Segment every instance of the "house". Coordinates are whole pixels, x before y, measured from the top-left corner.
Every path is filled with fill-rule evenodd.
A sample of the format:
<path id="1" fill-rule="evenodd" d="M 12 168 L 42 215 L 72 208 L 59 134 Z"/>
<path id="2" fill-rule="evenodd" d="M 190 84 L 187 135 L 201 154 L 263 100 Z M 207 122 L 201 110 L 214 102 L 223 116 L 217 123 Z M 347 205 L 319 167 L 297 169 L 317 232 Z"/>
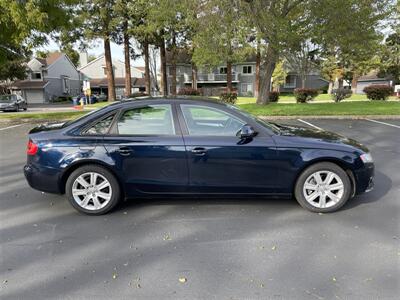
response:
<path id="1" fill-rule="evenodd" d="M 328 91 L 329 81 L 325 79 L 320 76 L 318 71 L 313 71 L 306 75 L 305 84 L 305 88 L 317 89 L 321 91 Z M 279 91 L 282 93 L 293 93 L 296 88 L 302 88 L 302 79 L 300 75 L 290 70 L 287 74 L 284 84 L 279 87 Z"/>
<path id="2" fill-rule="evenodd" d="M 81 87 L 80 75 L 78 71 L 66 54 L 58 52 L 54 52 L 49 54 L 46 58 L 32 58 L 27 64 L 28 77 L 24 80 L 20 80 L 16 81 L 12 84 L 11 89 L 25 98 L 29 104 L 36 103 L 45 103 L 50 102 L 59 97 L 75 96 L 80 93 Z"/>
<path id="3" fill-rule="evenodd" d="M 239 63 L 232 64 L 232 85 L 234 90 L 236 90 L 239 96 L 253 96 L 255 87 L 256 77 L 256 56 L 249 56 L 247 59 Z M 225 64 L 209 70 L 202 68 L 197 69 L 197 88 L 202 90 L 203 95 L 218 95 L 227 88 L 227 68 Z M 176 57 L 177 89 L 179 93 L 179 89 L 192 86 L 192 69 L 191 58 L 188 53 L 184 51 L 179 51 Z M 293 72 L 289 72 L 286 78 L 285 84 L 280 87 L 280 92 L 293 92 L 294 89 L 301 87 L 301 81 L 300 76 Z M 306 81 L 306 88 L 324 89 L 328 87 L 328 82 L 315 72 L 308 75 Z M 171 52 L 166 52 L 167 66 L 167 73 L 168 91 L 170 94 L 171 88 L 172 75 L 171 68 Z"/>
<path id="4" fill-rule="evenodd" d="M 79 70 L 81 73 L 84 80 L 88 80 L 90 83 L 90 87 L 93 94 L 106 94 L 107 96 L 108 90 L 105 56 L 104 54 L 89 62 L 87 53 L 80 53 L 80 65 Z M 116 96 L 120 96 L 124 95 L 125 87 L 125 63 L 119 60 L 113 59 L 112 62 L 115 79 Z M 132 93 L 146 90 L 145 89 L 144 74 L 144 67 L 137 67 L 131 66 L 132 87 L 131 90 Z"/>
<path id="5" fill-rule="evenodd" d="M 378 76 L 378 72 L 374 71 L 366 75 L 359 77 L 357 83 L 356 94 L 364 94 L 364 88 L 370 85 L 387 85 L 392 86 L 392 82 L 393 83 L 391 79 L 387 77 L 380 77 Z"/>

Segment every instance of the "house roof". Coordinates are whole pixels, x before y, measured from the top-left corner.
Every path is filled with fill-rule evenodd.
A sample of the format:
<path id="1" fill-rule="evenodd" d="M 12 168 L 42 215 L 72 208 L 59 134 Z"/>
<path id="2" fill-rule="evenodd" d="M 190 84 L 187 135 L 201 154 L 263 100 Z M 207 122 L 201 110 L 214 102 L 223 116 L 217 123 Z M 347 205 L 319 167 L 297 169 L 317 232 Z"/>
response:
<path id="1" fill-rule="evenodd" d="M 143 72 L 145 72 L 145 67 L 143 66 L 132 66 L 135 68 Z"/>
<path id="2" fill-rule="evenodd" d="M 47 63 L 45 58 L 36 58 L 36 60 L 40 62 L 44 67 L 45 65 L 46 67 Z"/>
<path id="3" fill-rule="evenodd" d="M 386 81 L 390 80 L 389 78 L 385 77 L 380 77 L 378 76 L 378 72 L 374 71 L 373 71 L 368 74 L 360 77 L 359 77 L 358 81 Z"/>
<path id="4" fill-rule="evenodd" d="M 63 53 L 59 52 L 53 52 L 49 54 L 46 58 L 46 62 L 48 66 L 54 63 L 57 59 L 63 55 Z"/>
<path id="5" fill-rule="evenodd" d="M 17 80 L 19 81 L 15 81 L 12 86 L 13 89 L 42 89 L 47 85 L 48 81 L 39 81 L 21 80 Z"/>
<path id="6" fill-rule="evenodd" d="M 108 85 L 107 78 L 102 78 L 100 79 L 94 79 L 90 80 L 90 85 L 92 88 L 95 87 L 107 87 Z M 140 78 L 132 77 L 132 87 L 143 87 L 145 86 L 145 82 L 144 78 Z M 116 77 L 118 78 L 115 78 L 115 86 L 118 87 L 125 87 L 125 78 L 120 77 Z"/>

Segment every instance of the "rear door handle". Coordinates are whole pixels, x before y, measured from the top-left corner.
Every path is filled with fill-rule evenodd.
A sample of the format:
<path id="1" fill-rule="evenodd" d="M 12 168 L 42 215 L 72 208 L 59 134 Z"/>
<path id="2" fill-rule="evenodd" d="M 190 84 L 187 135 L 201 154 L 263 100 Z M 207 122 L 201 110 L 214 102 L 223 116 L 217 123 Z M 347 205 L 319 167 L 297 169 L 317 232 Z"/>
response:
<path id="1" fill-rule="evenodd" d="M 195 155 L 200 156 L 204 156 L 206 154 L 207 150 L 205 148 L 199 147 L 195 147 L 197 148 L 194 148 L 190 151 Z"/>
<path id="2" fill-rule="evenodd" d="M 122 147 L 116 150 L 116 151 L 120 153 L 121 155 L 126 156 L 130 155 L 133 151 L 133 150 L 127 147 Z"/>

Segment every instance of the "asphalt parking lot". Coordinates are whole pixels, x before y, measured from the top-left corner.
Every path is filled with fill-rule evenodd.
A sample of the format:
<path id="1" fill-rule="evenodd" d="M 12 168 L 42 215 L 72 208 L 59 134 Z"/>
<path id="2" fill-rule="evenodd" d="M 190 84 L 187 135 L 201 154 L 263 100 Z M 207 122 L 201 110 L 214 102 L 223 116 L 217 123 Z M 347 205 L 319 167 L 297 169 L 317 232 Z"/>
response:
<path id="1" fill-rule="evenodd" d="M 349 201 L 341 211 L 331 214 L 314 214 L 304 210 L 294 200 L 248 199 L 172 199 L 131 201 L 122 205 L 114 212 L 106 216 L 90 217 L 78 214 L 62 196 L 43 194 L 28 187 L 21 170 L 25 161 L 26 133 L 32 125 L 26 124 L 9 128 L 0 128 L 0 299 L 236 299 L 399 299 L 400 288 L 400 120 L 291 120 L 278 122 L 314 126 L 333 131 L 358 140 L 370 148 L 376 163 L 375 190 Z"/>

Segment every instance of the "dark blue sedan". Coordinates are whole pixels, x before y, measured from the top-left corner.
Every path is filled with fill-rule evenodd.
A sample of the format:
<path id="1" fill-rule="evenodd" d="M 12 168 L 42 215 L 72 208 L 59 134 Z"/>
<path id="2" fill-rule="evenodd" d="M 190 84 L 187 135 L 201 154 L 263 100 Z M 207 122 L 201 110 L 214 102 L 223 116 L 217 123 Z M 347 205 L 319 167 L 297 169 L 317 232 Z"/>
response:
<path id="1" fill-rule="evenodd" d="M 72 121 L 60 124 L 43 125 L 30 130 L 27 152 L 27 163 L 23 170 L 30 186 L 43 192 L 66 194 L 71 204 L 80 212 L 95 215 L 107 213 L 122 199 L 175 195 L 250 196 L 295 197 L 302 207 L 314 212 L 330 212 L 338 210 L 354 195 L 370 190 L 373 185 L 374 164 L 368 149 L 355 141 L 333 133 L 301 127 L 279 125 L 265 122 L 233 106 L 215 102 L 177 99 L 147 99 L 121 102 L 113 104 Z"/>

